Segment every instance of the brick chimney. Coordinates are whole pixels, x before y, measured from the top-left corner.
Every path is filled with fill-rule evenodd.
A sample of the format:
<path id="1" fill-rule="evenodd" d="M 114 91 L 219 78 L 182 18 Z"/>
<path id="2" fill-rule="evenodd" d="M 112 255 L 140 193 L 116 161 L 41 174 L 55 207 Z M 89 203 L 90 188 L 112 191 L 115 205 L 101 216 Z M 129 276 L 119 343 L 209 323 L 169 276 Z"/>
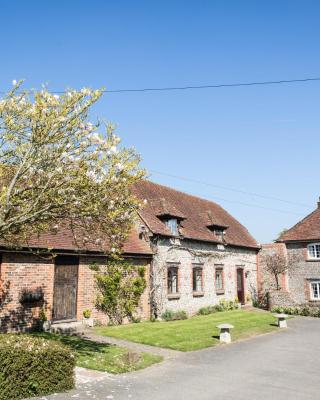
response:
<path id="1" fill-rule="evenodd" d="M 320 208 L 320 195 L 317 203 L 318 208 Z"/>

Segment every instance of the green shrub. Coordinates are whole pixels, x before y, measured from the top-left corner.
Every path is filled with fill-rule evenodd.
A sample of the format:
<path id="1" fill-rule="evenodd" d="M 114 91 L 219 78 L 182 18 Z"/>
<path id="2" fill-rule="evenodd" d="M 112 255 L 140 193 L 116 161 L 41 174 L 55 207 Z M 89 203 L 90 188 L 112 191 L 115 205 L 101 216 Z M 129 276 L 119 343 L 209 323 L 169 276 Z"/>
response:
<path id="1" fill-rule="evenodd" d="M 219 311 L 217 307 L 218 306 L 206 306 L 208 307 L 203 307 L 199 309 L 198 314 L 199 315 L 207 315 L 215 313 Z"/>
<path id="2" fill-rule="evenodd" d="M 36 338 L 25 335 L 13 335 L 8 334 L 0 336 L 0 400 L 16 400 L 36 396 L 41 396 L 56 392 L 65 391 L 74 388 L 74 369 L 76 360 L 71 350 L 60 344 L 40 338 Z"/>
<path id="3" fill-rule="evenodd" d="M 271 308 L 271 312 L 276 313 L 284 313 L 290 315 L 311 316 L 320 318 L 320 308 L 318 307 L 313 307 L 306 305 L 300 305 L 302 306 L 288 307 L 279 307 L 279 306 Z"/>
<path id="4" fill-rule="evenodd" d="M 310 315 L 310 311 L 309 307 L 305 306 L 301 308 L 299 314 L 299 315 L 304 316 L 308 316 Z"/>
<path id="5" fill-rule="evenodd" d="M 235 301 L 222 299 L 219 303 L 219 311 L 226 311 L 233 310 L 238 308 L 238 302 L 236 299 Z"/>
<path id="6" fill-rule="evenodd" d="M 161 316 L 161 317 L 164 321 L 168 321 L 183 320 L 187 319 L 188 317 L 186 312 L 182 310 L 181 311 L 177 311 L 175 312 L 170 310 L 166 310 Z"/>

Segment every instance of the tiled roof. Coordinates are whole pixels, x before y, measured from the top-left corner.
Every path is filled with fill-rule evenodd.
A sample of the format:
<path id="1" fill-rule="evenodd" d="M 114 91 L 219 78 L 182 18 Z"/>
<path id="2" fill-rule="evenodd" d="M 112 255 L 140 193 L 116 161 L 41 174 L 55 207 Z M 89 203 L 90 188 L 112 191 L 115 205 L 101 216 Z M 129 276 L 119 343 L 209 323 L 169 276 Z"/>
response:
<path id="1" fill-rule="evenodd" d="M 207 226 L 214 225 L 223 227 L 227 227 L 224 239 L 225 243 L 236 246 L 252 248 L 259 248 L 257 243 L 244 226 L 240 223 L 221 207 L 217 204 L 211 201 L 206 200 L 145 180 L 137 184 L 134 188 L 134 192 L 137 197 L 142 200 L 146 199 L 147 203 L 139 214 L 154 234 L 169 236 L 171 235 L 170 231 L 159 217 L 159 202 L 165 204 L 167 214 L 174 216 L 180 215 L 186 218 L 181 221 L 180 233 L 186 238 L 201 241 L 223 243 Z"/>
<path id="2" fill-rule="evenodd" d="M 26 247 L 42 249 L 62 250 L 71 251 L 78 251 L 101 252 L 104 250 L 108 250 L 108 246 L 96 246 L 92 244 L 88 244 L 86 248 L 80 247 L 75 243 L 74 236 L 71 230 L 64 226 L 59 228 L 57 233 L 43 233 L 38 237 L 30 239 L 26 245 Z M 132 229 L 128 238 L 123 247 L 123 253 L 128 255 L 135 254 L 152 255 L 152 252 L 149 246 L 144 240 L 140 239 L 136 229 Z"/>
<path id="3" fill-rule="evenodd" d="M 318 208 L 295 225 L 290 229 L 285 232 L 279 237 L 278 241 L 284 241 L 282 242 L 293 241 L 303 241 L 316 240 L 320 240 L 320 206 Z"/>

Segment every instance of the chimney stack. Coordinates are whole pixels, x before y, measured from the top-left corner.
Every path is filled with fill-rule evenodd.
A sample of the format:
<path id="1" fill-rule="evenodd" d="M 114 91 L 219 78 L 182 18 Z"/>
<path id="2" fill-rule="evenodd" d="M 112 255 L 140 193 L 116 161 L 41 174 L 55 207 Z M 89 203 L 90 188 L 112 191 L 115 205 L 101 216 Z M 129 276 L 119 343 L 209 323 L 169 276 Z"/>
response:
<path id="1" fill-rule="evenodd" d="M 318 208 L 320 208 L 320 195 L 317 203 Z"/>

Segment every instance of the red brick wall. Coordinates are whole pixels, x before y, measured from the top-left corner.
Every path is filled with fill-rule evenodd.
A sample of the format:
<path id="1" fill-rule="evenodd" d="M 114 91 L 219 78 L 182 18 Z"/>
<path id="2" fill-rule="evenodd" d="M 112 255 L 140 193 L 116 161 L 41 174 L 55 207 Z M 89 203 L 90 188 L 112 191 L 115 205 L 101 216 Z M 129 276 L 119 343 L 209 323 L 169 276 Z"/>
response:
<path id="1" fill-rule="evenodd" d="M 0 331 L 18 331 L 27 329 L 36 325 L 39 314 L 39 310 L 44 306 L 49 320 L 52 316 L 54 285 L 54 261 L 43 259 L 31 254 L 13 253 L 3 253 L 0 271 L 0 278 L 5 282 L 10 284 L 9 290 L 4 304 L 0 305 Z M 102 262 L 101 257 L 86 257 L 80 257 L 79 261 L 78 280 L 77 303 L 77 319 L 81 321 L 83 316 L 84 309 L 92 309 L 92 317 L 102 323 L 107 323 L 107 317 L 102 312 L 98 312 L 94 307 L 96 295 L 94 283 L 94 273 L 88 266 L 93 262 Z M 141 299 L 141 305 L 137 311 L 143 320 L 150 317 L 149 291 L 149 282 L 150 266 L 148 260 L 141 259 L 133 261 L 146 267 L 147 288 Z M 44 296 L 44 300 L 37 303 L 29 304 L 21 304 L 19 301 L 19 296 L 24 289 L 32 290 L 42 288 Z"/>
<path id="2" fill-rule="evenodd" d="M 30 254 L 3 253 L 1 267 L 1 279 L 10 285 L 8 292 L 5 298 L 4 304 L 0 305 L 0 319 L 1 323 L 0 328 L 2 331 L 23 330 L 29 328 L 35 324 L 39 315 L 39 311 L 41 307 L 45 307 L 48 315 L 51 315 L 53 298 L 53 287 L 54 265 L 52 260 L 46 260 Z M 19 297 L 22 291 L 26 289 L 31 290 L 38 289 L 41 288 L 44 294 L 44 301 L 24 305 L 19 302 Z"/>

